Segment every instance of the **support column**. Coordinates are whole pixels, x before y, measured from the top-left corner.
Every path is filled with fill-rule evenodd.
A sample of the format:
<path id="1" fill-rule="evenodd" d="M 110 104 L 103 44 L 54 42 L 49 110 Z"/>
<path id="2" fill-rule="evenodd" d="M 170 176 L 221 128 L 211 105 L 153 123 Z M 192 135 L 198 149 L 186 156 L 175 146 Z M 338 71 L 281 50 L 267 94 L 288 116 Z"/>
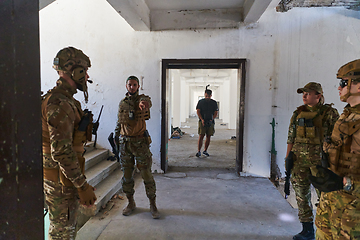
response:
<path id="1" fill-rule="evenodd" d="M 0 94 L 0 183 L 0 239 L 44 239 L 44 226 L 43 208 L 44 204 L 43 191 L 41 147 L 41 130 L 40 107 L 41 102 L 40 83 L 39 22 L 39 0 L 1 0 L 0 5 L 0 43 L 0 73 L 1 77 Z"/>

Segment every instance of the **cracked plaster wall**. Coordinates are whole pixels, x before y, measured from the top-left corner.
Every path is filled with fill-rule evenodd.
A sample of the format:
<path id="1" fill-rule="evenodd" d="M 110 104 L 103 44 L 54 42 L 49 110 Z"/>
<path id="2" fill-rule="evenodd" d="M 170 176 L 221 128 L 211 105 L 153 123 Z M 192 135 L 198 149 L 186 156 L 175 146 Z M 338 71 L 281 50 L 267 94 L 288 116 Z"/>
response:
<path id="1" fill-rule="evenodd" d="M 342 7 L 326 8 L 295 8 L 286 13 L 276 12 L 275 8 L 278 3 L 272 4 L 260 19 L 258 23 L 242 26 L 238 29 L 196 30 L 148 32 L 135 32 L 105 0 L 58 0 L 40 11 L 41 86 L 44 92 L 54 86 L 57 76 L 52 67 L 53 58 L 59 49 L 71 45 L 81 49 L 90 56 L 92 63 L 89 74 L 95 83 L 89 86 L 89 104 L 82 103 L 84 107 L 89 107 L 97 117 L 102 104 L 104 108 L 99 129 L 98 143 L 108 148 L 107 137 L 115 128 L 118 104 L 125 94 L 125 78 L 130 75 L 144 76 L 144 80 L 142 93 L 148 94 L 152 97 L 153 105 L 150 119 L 147 124 L 153 141 L 151 148 L 153 155 L 154 169 L 160 170 L 161 92 L 161 59 L 170 58 L 248 58 L 246 89 L 244 152 L 244 170 L 247 174 L 268 177 L 270 173 L 271 127 L 270 123 L 275 117 L 276 129 L 275 145 L 277 152 L 277 159 L 281 172 L 284 173 L 284 162 L 288 124 L 292 113 L 298 105 L 302 104 L 301 95 L 296 94 L 296 89 L 303 86 L 310 81 L 320 82 L 323 86 L 325 94 L 325 101 L 334 103 L 340 113 L 345 104 L 341 103 L 338 98 L 336 74 L 337 69 L 346 62 L 359 58 L 360 48 L 360 12 L 348 10 Z M 83 100 L 83 94 L 77 94 L 78 99 Z"/>

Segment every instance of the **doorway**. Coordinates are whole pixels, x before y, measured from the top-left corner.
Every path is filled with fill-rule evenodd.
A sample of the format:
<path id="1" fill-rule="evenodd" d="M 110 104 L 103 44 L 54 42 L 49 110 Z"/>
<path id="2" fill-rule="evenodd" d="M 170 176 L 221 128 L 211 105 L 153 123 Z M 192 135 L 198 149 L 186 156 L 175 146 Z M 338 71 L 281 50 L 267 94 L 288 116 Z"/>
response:
<path id="1" fill-rule="evenodd" d="M 181 132 L 186 132 L 186 139 L 180 139 L 183 141 L 178 141 L 180 150 L 184 151 L 184 147 L 188 147 L 186 155 L 182 154 L 180 158 L 189 158 L 196 154 L 198 137 L 197 130 L 197 125 L 196 106 L 197 100 L 203 96 L 206 85 L 210 84 L 209 88 L 213 91 L 213 99 L 219 102 L 219 119 L 215 119 L 215 135 L 211 139 L 209 151 L 214 144 L 214 152 L 220 140 L 227 143 L 221 147 L 225 152 L 227 147 L 233 155 L 232 164 L 235 168 L 238 174 L 242 172 L 243 164 L 243 140 L 244 120 L 246 65 L 246 59 L 164 59 L 162 62 L 162 100 L 161 139 L 161 169 L 166 172 L 169 165 L 169 143 L 172 148 L 175 140 L 171 138 L 174 128 L 179 128 Z M 177 164 L 175 159 L 175 163 L 171 157 L 170 164 Z M 220 166 L 224 166 L 229 163 L 222 162 Z M 191 160 L 186 164 L 196 164 Z M 226 94 L 228 90 L 234 94 Z M 218 158 L 222 156 L 213 155 Z M 229 139 L 220 139 L 224 137 Z"/>

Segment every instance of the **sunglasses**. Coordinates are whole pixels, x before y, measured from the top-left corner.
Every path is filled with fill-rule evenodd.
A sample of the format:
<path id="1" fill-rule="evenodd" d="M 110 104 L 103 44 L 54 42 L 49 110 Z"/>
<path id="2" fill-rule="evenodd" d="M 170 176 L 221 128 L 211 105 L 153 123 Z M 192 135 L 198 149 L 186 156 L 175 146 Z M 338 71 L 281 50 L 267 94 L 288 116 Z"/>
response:
<path id="1" fill-rule="evenodd" d="M 343 88 L 348 85 L 348 80 L 341 79 L 339 85 L 342 89 Z"/>

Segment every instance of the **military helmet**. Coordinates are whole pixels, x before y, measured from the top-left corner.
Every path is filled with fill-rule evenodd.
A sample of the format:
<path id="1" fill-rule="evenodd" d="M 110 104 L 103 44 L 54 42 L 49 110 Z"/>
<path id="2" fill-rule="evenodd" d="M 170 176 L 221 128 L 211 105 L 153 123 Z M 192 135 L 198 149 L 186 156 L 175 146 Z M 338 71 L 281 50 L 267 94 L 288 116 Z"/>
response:
<path id="1" fill-rule="evenodd" d="M 337 78 L 339 79 L 348 78 L 352 80 L 353 81 L 360 81 L 360 59 L 358 59 L 347 63 L 341 67 L 339 69 L 337 73 Z"/>
<path id="2" fill-rule="evenodd" d="M 89 57 L 86 55 L 80 50 L 73 47 L 68 47 L 59 51 L 54 59 L 53 66 L 55 70 L 60 70 L 69 72 L 73 70 L 73 68 L 77 66 L 81 66 L 85 68 L 87 68 L 91 67 L 91 63 Z"/>
<path id="3" fill-rule="evenodd" d="M 89 101 L 88 100 L 88 96 L 86 79 L 87 69 L 92 66 L 89 57 L 80 50 L 73 47 L 66 47 L 58 52 L 53 62 L 53 68 L 58 71 L 63 71 L 69 74 L 71 78 L 75 83 L 78 89 L 84 92 L 85 102 Z M 87 80 L 91 83 L 93 81 Z"/>
<path id="4" fill-rule="evenodd" d="M 337 73 L 337 78 L 340 79 L 344 79 L 344 78 L 348 79 L 346 87 L 348 88 L 348 92 L 344 95 L 340 97 L 340 101 L 346 102 L 349 97 L 352 96 L 360 96 L 360 93 L 350 93 L 350 88 L 352 84 L 352 82 L 356 82 L 356 83 L 360 82 L 360 58 L 356 60 L 352 61 L 340 67 Z"/>

